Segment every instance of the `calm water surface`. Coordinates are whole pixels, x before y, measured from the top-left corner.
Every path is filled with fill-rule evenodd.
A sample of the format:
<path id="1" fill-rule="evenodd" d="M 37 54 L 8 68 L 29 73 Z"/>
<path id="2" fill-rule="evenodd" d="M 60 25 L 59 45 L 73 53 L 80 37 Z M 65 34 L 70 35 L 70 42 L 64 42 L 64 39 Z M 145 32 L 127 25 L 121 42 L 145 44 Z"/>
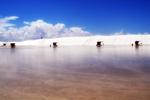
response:
<path id="1" fill-rule="evenodd" d="M 7 48 L 0 48 L 0 100 L 121 100 L 150 100 L 150 47 L 145 47 L 143 46 L 138 48 L 130 47 L 103 47 L 99 48 L 95 47 L 80 47 L 69 47 L 47 48 L 26 48 L 28 47 L 11 49 Z"/>

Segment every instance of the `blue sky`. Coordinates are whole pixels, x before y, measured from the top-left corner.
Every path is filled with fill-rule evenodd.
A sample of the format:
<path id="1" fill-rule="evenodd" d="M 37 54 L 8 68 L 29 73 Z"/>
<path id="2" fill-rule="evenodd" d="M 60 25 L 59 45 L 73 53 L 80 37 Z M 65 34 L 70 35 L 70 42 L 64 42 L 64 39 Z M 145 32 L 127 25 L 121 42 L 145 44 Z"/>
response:
<path id="1" fill-rule="evenodd" d="M 63 23 L 68 27 L 74 26 L 81 27 L 87 31 L 88 31 L 95 34 L 113 34 L 111 33 L 122 31 L 132 33 L 137 33 L 150 32 L 150 0 L 0 0 L 0 18 L 2 18 L 8 16 L 17 16 L 20 18 L 15 21 L 12 22 L 15 23 L 17 27 L 19 27 L 23 26 L 23 22 L 26 21 L 30 22 L 39 19 L 41 19 L 49 23 L 55 24 L 58 23 Z"/>

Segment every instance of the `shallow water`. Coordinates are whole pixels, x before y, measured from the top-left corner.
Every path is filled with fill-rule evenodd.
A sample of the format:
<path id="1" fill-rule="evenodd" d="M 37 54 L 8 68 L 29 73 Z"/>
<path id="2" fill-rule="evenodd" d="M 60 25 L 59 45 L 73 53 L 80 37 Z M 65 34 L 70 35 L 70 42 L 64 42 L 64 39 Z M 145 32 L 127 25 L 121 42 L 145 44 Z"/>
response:
<path id="1" fill-rule="evenodd" d="M 47 48 L 35 48 L 37 47 L 29 48 L 28 47 L 11 49 L 7 48 L 1 48 L 0 51 L 0 98 L 2 100 L 121 100 L 149 100 L 150 98 L 150 52 L 150 47 L 142 46 L 138 48 L 130 47 L 113 47 L 111 46 L 98 48 L 96 47 L 81 47 L 75 46 L 77 47 L 69 47 Z"/>

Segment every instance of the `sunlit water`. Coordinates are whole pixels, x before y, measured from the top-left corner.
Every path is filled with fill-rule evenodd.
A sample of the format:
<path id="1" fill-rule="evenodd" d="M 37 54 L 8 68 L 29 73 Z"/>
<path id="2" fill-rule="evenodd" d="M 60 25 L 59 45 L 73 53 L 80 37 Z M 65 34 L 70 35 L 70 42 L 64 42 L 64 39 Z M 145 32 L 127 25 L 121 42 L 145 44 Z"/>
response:
<path id="1" fill-rule="evenodd" d="M 1 48 L 0 51 L 0 96 L 1 100 L 101 100 L 121 100 L 138 100 L 150 100 L 150 47 L 142 46 L 138 48 L 132 47 L 114 47 L 110 46 L 106 47 L 101 47 L 99 48 L 90 46 L 84 47 L 75 46 L 75 47 L 39 48 L 34 47 L 32 48 L 25 47 L 21 48 L 18 47 L 14 49 L 6 48 Z"/>

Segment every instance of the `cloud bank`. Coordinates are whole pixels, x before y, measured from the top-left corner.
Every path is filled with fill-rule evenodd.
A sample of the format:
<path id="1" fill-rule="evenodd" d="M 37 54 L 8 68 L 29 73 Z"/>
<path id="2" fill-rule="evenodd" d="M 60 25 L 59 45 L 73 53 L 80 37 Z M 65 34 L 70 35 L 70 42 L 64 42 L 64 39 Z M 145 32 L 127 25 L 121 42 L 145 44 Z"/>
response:
<path id="1" fill-rule="evenodd" d="M 73 36 L 87 36 L 93 34 L 89 32 L 84 30 L 83 28 L 79 27 L 66 27 L 65 24 L 61 23 L 52 24 L 45 21 L 41 19 L 35 20 L 36 21 L 27 22 L 23 22 L 23 26 L 19 27 L 18 27 L 14 24 L 11 22 L 16 20 L 20 17 L 16 16 L 7 16 L 9 17 L 0 18 L 0 41 L 17 41 L 33 39 L 48 38 L 64 37 Z M 114 33 L 111 35 L 122 35 L 133 34 L 131 33 L 126 33 L 122 30 L 119 32 Z M 150 34 L 147 32 L 143 33 L 135 33 L 138 34 Z"/>
<path id="2" fill-rule="evenodd" d="M 16 20 L 20 17 L 16 16 L 10 16 L 8 17 L 0 18 L 0 39 L 1 41 L 22 40 L 32 39 L 49 38 L 59 37 L 70 36 L 86 36 L 92 34 L 89 32 L 84 30 L 80 27 L 66 27 L 65 24 L 61 23 L 53 24 L 47 22 L 41 19 L 36 20 L 34 21 L 28 22 L 24 22 L 22 27 L 16 27 L 16 25 L 10 22 Z"/>

